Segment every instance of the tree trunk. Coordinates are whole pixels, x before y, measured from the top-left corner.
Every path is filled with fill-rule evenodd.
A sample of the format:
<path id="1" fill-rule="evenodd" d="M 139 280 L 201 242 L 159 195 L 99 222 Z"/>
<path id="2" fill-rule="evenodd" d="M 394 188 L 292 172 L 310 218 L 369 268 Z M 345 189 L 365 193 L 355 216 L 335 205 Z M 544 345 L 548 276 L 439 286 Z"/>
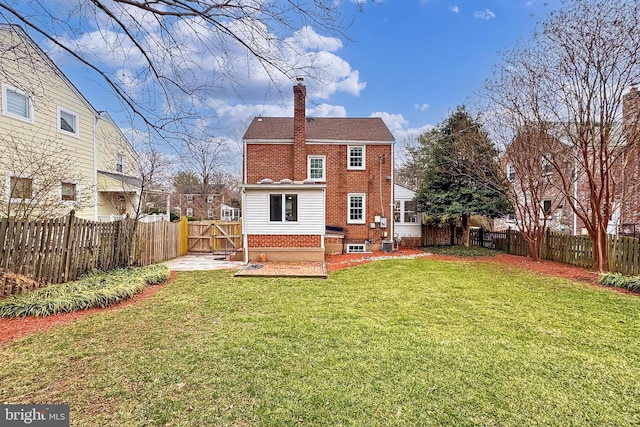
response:
<path id="1" fill-rule="evenodd" d="M 463 213 L 462 217 L 463 239 L 463 245 L 468 248 L 470 245 L 470 220 L 469 215 Z"/>
<path id="2" fill-rule="evenodd" d="M 592 239 L 593 247 L 593 269 L 601 273 L 605 273 L 608 272 L 608 237 L 607 233 L 606 226 L 599 225 L 596 230 L 596 234 L 595 239 Z"/>

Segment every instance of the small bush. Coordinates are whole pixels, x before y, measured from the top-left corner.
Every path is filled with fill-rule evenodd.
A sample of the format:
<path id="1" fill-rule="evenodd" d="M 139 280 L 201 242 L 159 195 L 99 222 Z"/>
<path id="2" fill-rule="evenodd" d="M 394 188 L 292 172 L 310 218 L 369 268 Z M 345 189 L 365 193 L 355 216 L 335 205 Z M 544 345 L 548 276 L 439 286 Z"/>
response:
<path id="1" fill-rule="evenodd" d="M 430 246 L 425 248 L 425 251 L 430 253 L 444 255 L 464 257 L 494 256 L 500 252 L 495 250 L 485 248 L 472 246 L 473 247 L 455 246 Z"/>
<path id="2" fill-rule="evenodd" d="M 155 285 L 165 282 L 169 277 L 169 269 L 163 265 L 154 265 L 148 267 L 119 269 L 107 272 L 96 272 L 88 274 L 76 281 L 54 285 L 17 295 L 12 296 L 0 301 L 0 317 L 42 316 L 75 311 L 96 307 L 105 307 L 132 297 L 143 290 L 146 285 Z"/>
<path id="3" fill-rule="evenodd" d="M 619 273 L 610 273 L 600 276 L 599 283 L 605 286 L 609 286 L 614 287 L 621 288 L 636 292 L 640 292 L 640 276 L 624 276 Z"/>

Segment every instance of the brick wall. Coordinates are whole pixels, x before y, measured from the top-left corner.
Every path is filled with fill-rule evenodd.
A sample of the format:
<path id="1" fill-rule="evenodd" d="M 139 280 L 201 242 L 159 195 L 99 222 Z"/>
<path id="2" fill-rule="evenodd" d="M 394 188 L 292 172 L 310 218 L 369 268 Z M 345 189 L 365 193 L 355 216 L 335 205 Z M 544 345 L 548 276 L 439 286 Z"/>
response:
<path id="1" fill-rule="evenodd" d="M 264 178 L 268 178 L 277 181 L 284 179 L 293 179 L 293 144 L 247 144 L 247 157 L 249 161 L 247 173 L 247 184 L 255 184 Z"/>
<path id="2" fill-rule="evenodd" d="M 248 248 L 304 248 L 321 247 L 322 241 L 320 235 L 248 235 Z"/>

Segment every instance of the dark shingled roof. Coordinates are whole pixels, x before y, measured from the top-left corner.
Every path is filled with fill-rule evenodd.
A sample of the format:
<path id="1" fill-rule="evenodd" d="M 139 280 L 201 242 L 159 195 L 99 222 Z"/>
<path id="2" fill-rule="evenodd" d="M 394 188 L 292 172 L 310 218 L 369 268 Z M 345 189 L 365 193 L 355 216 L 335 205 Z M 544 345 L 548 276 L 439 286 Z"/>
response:
<path id="1" fill-rule="evenodd" d="M 362 141 L 393 142 L 395 139 L 381 118 L 315 118 L 307 117 L 306 128 L 306 140 L 350 141 Z M 244 140 L 293 140 L 293 118 L 259 117 L 255 117 L 243 137 Z"/>

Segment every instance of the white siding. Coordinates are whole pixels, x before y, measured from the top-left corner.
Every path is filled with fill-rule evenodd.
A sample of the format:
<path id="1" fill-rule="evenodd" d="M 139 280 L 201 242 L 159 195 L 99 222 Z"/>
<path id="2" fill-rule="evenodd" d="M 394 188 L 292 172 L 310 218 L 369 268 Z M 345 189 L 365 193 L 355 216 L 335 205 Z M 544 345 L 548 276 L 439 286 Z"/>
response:
<path id="1" fill-rule="evenodd" d="M 14 31 L 3 29 L 0 33 L 0 47 L 3 51 L 3 71 L 0 82 L 18 88 L 29 95 L 33 103 L 34 113 L 34 123 L 28 123 L 0 113 L 0 148 L 6 153 L 6 148 L 16 144 L 25 147 L 24 152 L 28 152 L 31 160 L 11 159 L 8 154 L 3 156 L 0 168 L 2 173 L 11 173 L 21 169 L 27 174 L 38 175 L 33 160 L 39 156 L 48 156 L 50 163 L 57 166 L 52 177 L 79 183 L 80 192 L 78 196 L 77 217 L 94 219 L 95 190 L 94 147 L 94 122 L 95 112 L 85 100 L 78 95 L 54 66 L 43 56 L 42 52 L 35 48 L 19 34 Z M 58 120 L 58 112 L 61 108 L 77 115 L 77 135 L 59 131 Z M 61 205 L 61 210 L 70 210 L 71 206 Z M 44 181 L 42 175 L 39 180 Z"/>
<path id="2" fill-rule="evenodd" d="M 324 189 L 286 189 L 271 188 L 267 189 L 247 189 L 245 196 L 245 206 L 243 206 L 243 216 L 245 220 L 245 234 L 299 235 L 325 235 L 325 216 Z M 269 194 L 286 194 L 298 194 L 298 221 L 277 223 L 269 222 Z"/>
<path id="3" fill-rule="evenodd" d="M 404 209 L 401 212 L 401 218 L 400 222 L 394 222 L 394 234 L 398 237 L 421 237 L 421 224 L 423 216 L 423 213 L 418 213 L 418 223 L 404 223 Z M 412 201 L 415 195 L 415 192 L 411 190 L 396 184 L 394 185 L 395 201 L 401 201 L 403 205 L 405 201 Z"/>

